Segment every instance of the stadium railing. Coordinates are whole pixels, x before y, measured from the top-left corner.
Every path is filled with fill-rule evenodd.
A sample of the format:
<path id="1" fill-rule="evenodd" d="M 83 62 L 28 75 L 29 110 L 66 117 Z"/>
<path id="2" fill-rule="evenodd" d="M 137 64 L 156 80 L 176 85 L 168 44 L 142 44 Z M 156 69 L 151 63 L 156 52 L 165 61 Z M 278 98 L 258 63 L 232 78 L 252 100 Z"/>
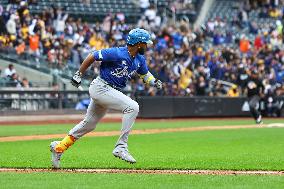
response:
<path id="1" fill-rule="evenodd" d="M 77 91 L 65 90 L 66 91 L 53 90 L 49 88 L 32 88 L 19 90 L 14 88 L 1 88 L 0 93 L 0 111 L 12 111 L 16 110 L 23 111 L 35 111 L 39 110 L 58 109 L 75 109 L 77 103 L 85 99 L 89 99 L 89 91 L 81 91 L 75 90 Z M 126 95 L 130 95 L 132 91 L 123 91 Z"/>
<path id="2" fill-rule="evenodd" d="M 153 97 L 145 96 L 138 96 L 136 99 L 140 106 L 139 117 L 146 118 L 165 118 L 188 117 L 229 117 L 250 116 L 247 98 L 243 97 L 234 98 L 222 97 L 185 97 L 163 96 L 157 96 Z M 75 110 L 76 104 L 81 103 L 87 108 L 88 104 L 82 101 L 90 99 L 88 91 L 67 91 L 41 90 L 32 89 L 28 90 L 24 90 L 20 91 L 16 90 L 0 90 L 0 115 L 7 114 L 14 111 L 26 113 L 28 111 L 34 112 L 52 110 Z M 277 98 L 277 105 L 274 110 L 276 115 L 280 117 L 284 116 L 283 106 L 284 102 L 284 96 L 282 96 Z M 267 110 L 264 101 L 261 101 L 260 105 L 260 109 L 265 116 Z M 125 94 L 130 95 L 131 91 L 124 91 Z"/>

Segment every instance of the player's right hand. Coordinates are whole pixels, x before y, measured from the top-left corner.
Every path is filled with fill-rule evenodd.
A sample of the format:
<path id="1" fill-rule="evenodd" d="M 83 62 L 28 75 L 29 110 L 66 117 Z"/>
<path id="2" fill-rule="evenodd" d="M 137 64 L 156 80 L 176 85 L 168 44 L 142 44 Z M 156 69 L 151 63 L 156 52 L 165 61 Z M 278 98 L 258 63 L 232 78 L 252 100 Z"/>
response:
<path id="1" fill-rule="evenodd" d="M 159 90 L 163 89 L 162 88 L 162 81 L 161 81 L 157 79 L 156 78 L 155 85 L 154 86 Z"/>
<path id="2" fill-rule="evenodd" d="M 77 71 L 74 75 L 71 80 L 71 84 L 77 88 L 81 85 L 81 79 L 82 73 L 79 72 L 81 71 Z"/>

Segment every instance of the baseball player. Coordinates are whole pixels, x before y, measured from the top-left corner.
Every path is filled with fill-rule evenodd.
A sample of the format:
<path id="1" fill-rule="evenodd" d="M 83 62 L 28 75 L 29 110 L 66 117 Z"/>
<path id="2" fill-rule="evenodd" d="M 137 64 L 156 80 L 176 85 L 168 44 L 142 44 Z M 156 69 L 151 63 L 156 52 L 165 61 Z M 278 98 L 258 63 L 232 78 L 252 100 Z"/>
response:
<path id="1" fill-rule="evenodd" d="M 261 80 L 260 79 L 256 70 L 253 70 L 247 82 L 246 90 L 248 99 L 249 101 L 249 105 L 251 114 L 255 120 L 256 124 L 261 124 L 263 123 L 261 113 L 259 110 L 259 105 L 261 98 L 263 95 L 264 86 L 263 85 Z"/>
<path id="2" fill-rule="evenodd" d="M 126 85 L 127 81 L 133 77 L 137 72 L 145 83 L 158 89 L 162 89 L 162 82 L 154 77 L 149 71 L 145 59 L 143 55 L 147 48 L 147 44 L 152 44 L 150 35 L 146 30 L 137 28 L 130 31 L 127 40 L 127 46 L 123 47 L 116 47 L 95 51 L 89 54 L 71 80 L 71 82 L 74 86 L 79 87 L 81 83 L 81 78 L 90 65 L 95 61 L 101 61 L 100 70 L 100 76 L 93 80 L 90 85 L 89 90 L 91 101 L 88 107 L 84 120 L 77 124 L 62 141 L 55 141 L 51 142 L 50 147 L 52 154 L 52 164 L 53 168 L 60 168 L 60 160 L 63 153 L 81 137 L 95 129 L 97 124 L 106 113 L 108 109 L 120 110 L 123 114 L 121 134 L 112 153 L 116 157 L 118 157 L 130 163 L 135 163 L 136 161 L 128 151 L 128 137 L 139 111 L 139 107 L 138 103 L 122 93 L 121 91 Z"/>

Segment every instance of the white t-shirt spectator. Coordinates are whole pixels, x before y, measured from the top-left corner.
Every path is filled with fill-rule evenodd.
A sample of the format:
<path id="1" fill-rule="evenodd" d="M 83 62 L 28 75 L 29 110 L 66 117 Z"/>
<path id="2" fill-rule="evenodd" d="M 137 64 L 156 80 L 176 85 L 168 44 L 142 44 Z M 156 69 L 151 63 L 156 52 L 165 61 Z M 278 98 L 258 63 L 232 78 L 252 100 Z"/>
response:
<path id="1" fill-rule="evenodd" d="M 5 76 L 7 77 L 12 75 L 12 74 L 16 73 L 16 70 L 14 69 L 10 70 L 9 68 L 6 68 L 4 72 Z"/>
<path id="2" fill-rule="evenodd" d="M 68 17 L 68 14 L 62 15 L 61 13 L 59 14 L 58 14 L 56 22 L 56 26 L 55 28 L 57 32 L 64 32 L 65 27 L 65 23 Z"/>
<path id="3" fill-rule="evenodd" d="M 156 17 L 156 10 L 154 9 L 147 9 L 145 12 L 145 16 L 149 19 L 147 20 L 154 21 Z"/>
<path id="4" fill-rule="evenodd" d="M 209 20 L 207 24 L 207 25 L 209 29 L 209 31 L 214 31 L 215 27 L 215 25 L 214 21 Z"/>
<path id="5" fill-rule="evenodd" d="M 140 8 L 146 9 L 147 8 L 150 6 L 149 0 L 140 0 L 139 3 L 140 4 Z"/>
<path id="6" fill-rule="evenodd" d="M 78 33 L 75 33 L 73 37 L 74 44 L 82 44 L 84 40 L 84 36 Z"/>
<path id="7" fill-rule="evenodd" d="M 16 21 L 17 16 L 13 14 L 13 16 L 12 14 L 6 25 L 6 28 L 9 34 L 15 35 L 16 33 L 16 24 L 15 19 Z"/>
<path id="8" fill-rule="evenodd" d="M 246 11 L 244 10 L 241 11 L 242 16 L 242 20 L 243 22 L 247 22 L 248 20 L 248 15 Z"/>
<path id="9" fill-rule="evenodd" d="M 29 33 L 30 35 L 34 35 L 34 29 L 36 25 L 37 21 L 38 20 L 34 19 L 32 20 L 32 24 L 28 26 L 30 27 L 27 29 L 29 29 Z"/>

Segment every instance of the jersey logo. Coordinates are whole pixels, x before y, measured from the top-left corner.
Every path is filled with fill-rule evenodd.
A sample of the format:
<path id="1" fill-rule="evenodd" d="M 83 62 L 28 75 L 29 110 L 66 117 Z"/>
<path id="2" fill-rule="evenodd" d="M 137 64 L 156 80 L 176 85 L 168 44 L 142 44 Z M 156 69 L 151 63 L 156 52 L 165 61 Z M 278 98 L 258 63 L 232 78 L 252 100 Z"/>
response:
<path id="1" fill-rule="evenodd" d="M 122 63 L 123 65 L 127 66 L 127 64 L 125 60 L 123 60 Z"/>
<path id="2" fill-rule="evenodd" d="M 111 75 L 116 77 L 119 78 L 125 77 L 131 79 L 133 75 L 137 74 L 136 73 L 136 70 L 131 71 L 131 68 L 129 72 L 128 70 L 127 62 L 126 60 L 122 60 L 122 62 L 123 68 L 115 68 L 114 71 L 111 71 Z M 140 65 L 139 64 L 138 62 L 138 69 Z"/>
<path id="3" fill-rule="evenodd" d="M 128 67 L 128 66 L 123 67 L 125 68 L 116 68 L 115 71 L 111 71 L 111 75 L 112 75 L 118 78 L 125 77 L 129 76 L 128 75 L 128 69 L 127 71 Z"/>

